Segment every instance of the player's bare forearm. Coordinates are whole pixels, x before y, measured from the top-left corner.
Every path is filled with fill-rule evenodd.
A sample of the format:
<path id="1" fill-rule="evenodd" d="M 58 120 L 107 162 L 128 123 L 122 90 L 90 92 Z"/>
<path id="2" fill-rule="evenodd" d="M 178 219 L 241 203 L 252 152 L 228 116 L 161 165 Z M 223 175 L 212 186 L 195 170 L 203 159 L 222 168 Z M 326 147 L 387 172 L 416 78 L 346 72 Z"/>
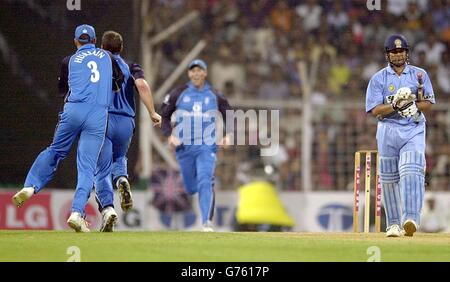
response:
<path id="1" fill-rule="evenodd" d="M 151 91 L 151 90 L 148 84 L 145 80 L 145 79 L 136 79 L 135 84 L 138 90 L 139 95 L 142 102 L 143 102 L 147 109 L 154 126 L 161 126 L 161 116 L 155 111 L 153 97 Z"/>
<path id="2" fill-rule="evenodd" d="M 154 107 L 154 103 L 152 93 L 150 88 L 148 84 L 145 79 L 140 78 L 135 81 L 135 84 L 138 90 L 139 95 L 142 102 L 143 102 L 147 109 L 150 115 L 151 115 L 156 112 Z"/>
<path id="3" fill-rule="evenodd" d="M 378 118 L 387 116 L 395 111 L 392 106 L 391 104 L 381 104 L 372 109 L 372 111 L 371 111 L 374 116 Z"/>
<path id="4" fill-rule="evenodd" d="M 433 104 L 430 102 L 425 100 L 423 101 L 416 102 L 417 107 L 419 111 L 426 112 L 430 112 L 432 109 Z"/>

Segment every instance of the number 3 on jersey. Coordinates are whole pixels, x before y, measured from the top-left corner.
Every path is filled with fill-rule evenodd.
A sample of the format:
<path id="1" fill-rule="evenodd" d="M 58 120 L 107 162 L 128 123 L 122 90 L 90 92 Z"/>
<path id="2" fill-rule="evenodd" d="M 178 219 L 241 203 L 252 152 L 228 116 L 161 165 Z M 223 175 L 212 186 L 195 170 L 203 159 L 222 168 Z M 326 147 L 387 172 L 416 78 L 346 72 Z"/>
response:
<path id="1" fill-rule="evenodd" d="M 100 78 L 100 74 L 97 68 L 97 65 L 95 61 L 89 61 L 87 64 L 88 67 L 91 71 L 91 79 L 90 79 L 92 83 L 98 82 Z"/>

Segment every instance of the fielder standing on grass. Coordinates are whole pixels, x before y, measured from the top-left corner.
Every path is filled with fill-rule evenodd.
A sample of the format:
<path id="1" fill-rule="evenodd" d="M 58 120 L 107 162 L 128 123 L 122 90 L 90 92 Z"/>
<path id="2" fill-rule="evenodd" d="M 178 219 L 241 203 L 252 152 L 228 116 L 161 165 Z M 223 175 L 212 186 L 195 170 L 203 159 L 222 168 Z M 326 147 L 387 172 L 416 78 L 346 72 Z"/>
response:
<path id="1" fill-rule="evenodd" d="M 410 49 L 407 41 L 404 36 L 396 34 L 388 37 L 385 43 L 385 52 L 388 65 L 373 76 L 368 85 L 366 95 L 366 112 L 370 112 L 379 119 L 376 137 L 380 164 L 380 180 L 382 187 L 383 201 L 386 212 L 387 224 L 386 237 L 400 237 L 404 231 L 405 236 L 413 236 L 420 224 L 420 215 L 423 204 L 425 188 L 425 146 L 426 120 L 423 112 L 429 112 L 435 102 L 435 98 L 431 82 L 426 71 L 420 68 L 413 66 L 408 63 Z"/>
<path id="2" fill-rule="evenodd" d="M 207 74 L 207 66 L 205 62 L 197 59 L 191 62 L 188 67 L 189 82 L 177 88 L 166 96 L 161 109 L 163 134 L 167 137 L 170 145 L 175 148 L 177 161 L 178 160 L 185 189 L 191 195 L 198 192 L 203 228 L 204 232 L 213 232 L 212 223 L 215 202 L 214 195 L 214 175 L 217 147 L 216 137 L 217 130 L 216 126 L 217 114 L 221 114 L 224 121 L 227 113 L 225 112 L 231 108 L 226 98 L 215 90 L 211 86 L 206 80 Z M 225 146 L 229 144 L 231 138 L 227 135 L 218 143 Z M 171 117 L 174 112 L 176 120 L 174 130 L 172 130 Z"/>

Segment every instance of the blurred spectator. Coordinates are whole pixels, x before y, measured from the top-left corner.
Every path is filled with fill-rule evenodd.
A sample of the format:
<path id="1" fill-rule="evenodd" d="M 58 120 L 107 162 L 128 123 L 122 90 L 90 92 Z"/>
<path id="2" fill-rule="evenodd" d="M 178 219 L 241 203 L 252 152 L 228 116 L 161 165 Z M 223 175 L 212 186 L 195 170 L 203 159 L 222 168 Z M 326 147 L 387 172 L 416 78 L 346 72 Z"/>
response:
<path id="1" fill-rule="evenodd" d="M 426 52 L 423 50 L 421 50 L 417 52 L 417 56 L 414 61 L 417 63 L 415 64 L 422 66 L 427 68 L 425 69 L 429 69 L 431 65 L 427 64 L 426 57 Z"/>
<path id="2" fill-rule="evenodd" d="M 227 81 L 225 84 L 223 92 L 224 96 L 228 98 L 226 99 L 241 99 L 243 98 L 242 93 L 235 88 L 234 83 L 233 81 Z"/>
<path id="3" fill-rule="evenodd" d="M 365 52 L 364 52 L 361 69 L 361 74 L 362 78 L 366 81 L 370 80 L 370 79 L 381 67 L 379 60 L 378 61 L 376 57 L 375 59 L 373 53 Z"/>
<path id="4" fill-rule="evenodd" d="M 421 28 L 422 26 L 422 12 L 419 7 L 418 3 L 414 2 L 409 2 L 408 5 L 407 9 L 403 15 L 405 19 L 405 21 L 404 28 L 410 30 L 417 30 Z"/>
<path id="5" fill-rule="evenodd" d="M 311 62 L 318 61 L 324 54 L 328 55 L 327 60 L 328 60 L 326 65 L 328 64 L 332 64 L 335 60 L 337 52 L 336 48 L 331 44 L 326 35 L 327 34 L 321 34 L 319 35 L 319 39 L 317 42 L 313 42 L 312 50 L 311 51 L 310 56 Z"/>
<path id="6" fill-rule="evenodd" d="M 295 8 L 296 12 L 301 19 L 303 28 L 305 31 L 310 32 L 318 29 L 320 25 L 320 20 L 322 12 L 322 7 L 318 5 L 317 1 L 315 0 L 307 0 L 307 2 L 298 6 Z"/>
<path id="7" fill-rule="evenodd" d="M 425 205 L 423 213 L 421 220 L 420 230 L 424 232 L 433 233 L 442 232 L 446 230 L 447 226 L 446 218 L 445 217 L 445 213 L 439 212 L 436 208 L 436 201 L 434 197 L 430 195 L 425 201 Z"/>
<path id="8" fill-rule="evenodd" d="M 424 51 L 426 56 L 426 63 L 429 65 L 437 65 L 439 62 L 441 58 L 442 53 L 445 52 L 446 48 L 445 44 L 437 40 L 436 35 L 437 34 L 432 33 L 427 35 L 427 40 L 425 41 L 419 42 L 414 49 L 414 52 L 417 53 Z"/>
<path id="9" fill-rule="evenodd" d="M 441 94 L 443 98 L 448 99 L 450 98 L 450 51 L 446 49 L 446 51 L 442 53 L 441 59 L 439 61 L 437 71 L 437 81 L 438 87 L 443 91 L 439 94 Z"/>
<path id="10" fill-rule="evenodd" d="M 387 0 L 387 11 L 391 14 L 398 17 L 405 13 L 407 10 L 409 0 Z"/>
<path id="11" fill-rule="evenodd" d="M 328 80 L 330 91 L 334 94 L 338 94 L 338 95 L 342 94 L 343 90 L 343 87 L 347 85 L 351 76 L 351 70 L 347 65 L 343 56 L 338 56 L 336 64 L 331 65 L 329 81 Z"/>
<path id="12" fill-rule="evenodd" d="M 439 34 L 440 34 L 444 35 L 445 31 L 450 29 L 450 2 L 447 0 L 431 0 L 431 11 L 434 30 Z"/>
<path id="13" fill-rule="evenodd" d="M 290 92 L 289 85 L 283 75 L 283 72 L 281 68 L 277 66 L 274 66 L 271 72 L 262 83 L 258 91 L 258 98 L 265 100 L 285 100 L 290 98 Z"/>
<path id="14" fill-rule="evenodd" d="M 334 4 L 333 8 L 328 14 L 327 21 L 328 23 L 331 27 L 333 31 L 339 33 L 343 31 L 347 27 L 349 23 L 349 19 L 347 13 L 343 10 L 342 3 L 341 1 L 335 1 Z"/>
<path id="15" fill-rule="evenodd" d="M 293 15 L 292 11 L 287 4 L 285 0 L 280 0 L 282 1 L 277 1 L 277 2 L 271 12 L 270 16 L 272 24 L 277 30 L 279 30 L 283 32 L 287 32 L 291 30 L 293 19 Z"/>
<path id="16" fill-rule="evenodd" d="M 214 86 L 221 92 L 223 92 L 226 82 L 231 81 L 234 85 L 237 91 L 243 90 L 245 79 L 245 70 L 242 64 L 234 62 L 233 56 L 228 46 L 224 44 L 222 44 L 219 49 L 218 53 L 217 60 L 212 62 L 210 70 L 211 81 Z"/>
<path id="17" fill-rule="evenodd" d="M 266 17 L 270 12 L 271 5 L 271 1 L 265 0 L 256 0 L 254 1 L 245 1 L 245 3 L 243 7 L 244 9 L 243 10 L 245 15 L 249 20 L 249 25 L 253 28 L 260 28 L 264 21 Z"/>

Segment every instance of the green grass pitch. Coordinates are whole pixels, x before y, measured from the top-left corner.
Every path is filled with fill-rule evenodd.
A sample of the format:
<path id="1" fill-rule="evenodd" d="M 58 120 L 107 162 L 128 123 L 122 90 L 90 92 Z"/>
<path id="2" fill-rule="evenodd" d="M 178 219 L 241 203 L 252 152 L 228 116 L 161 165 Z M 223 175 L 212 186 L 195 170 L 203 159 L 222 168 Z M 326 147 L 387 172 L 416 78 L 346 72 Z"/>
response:
<path id="1" fill-rule="evenodd" d="M 429 234 L 417 233 L 414 237 L 386 238 L 384 233 L 374 234 L 330 233 L 263 233 L 259 232 L 251 233 L 219 232 L 210 233 L 194 232 L 125 232 L 103 233 L 94 232 L 86 234 L 77 233 L 66 231 L 10 231 L 2 230 L 0 234 L 0 261 L 50 261 L 63 262 L 68 260 L 73 253 L 68 252 L 69 246 L 75 246 L 80 249 L 80 261 L 154 261 L 169 262 L 173 261 L 188 262 L 235 262 L 336 261 L 348 261 L 365 262 L 375 254 L 373 250 L 379 250 L 380 261 L 450 261 L 450 234 Z"/>

